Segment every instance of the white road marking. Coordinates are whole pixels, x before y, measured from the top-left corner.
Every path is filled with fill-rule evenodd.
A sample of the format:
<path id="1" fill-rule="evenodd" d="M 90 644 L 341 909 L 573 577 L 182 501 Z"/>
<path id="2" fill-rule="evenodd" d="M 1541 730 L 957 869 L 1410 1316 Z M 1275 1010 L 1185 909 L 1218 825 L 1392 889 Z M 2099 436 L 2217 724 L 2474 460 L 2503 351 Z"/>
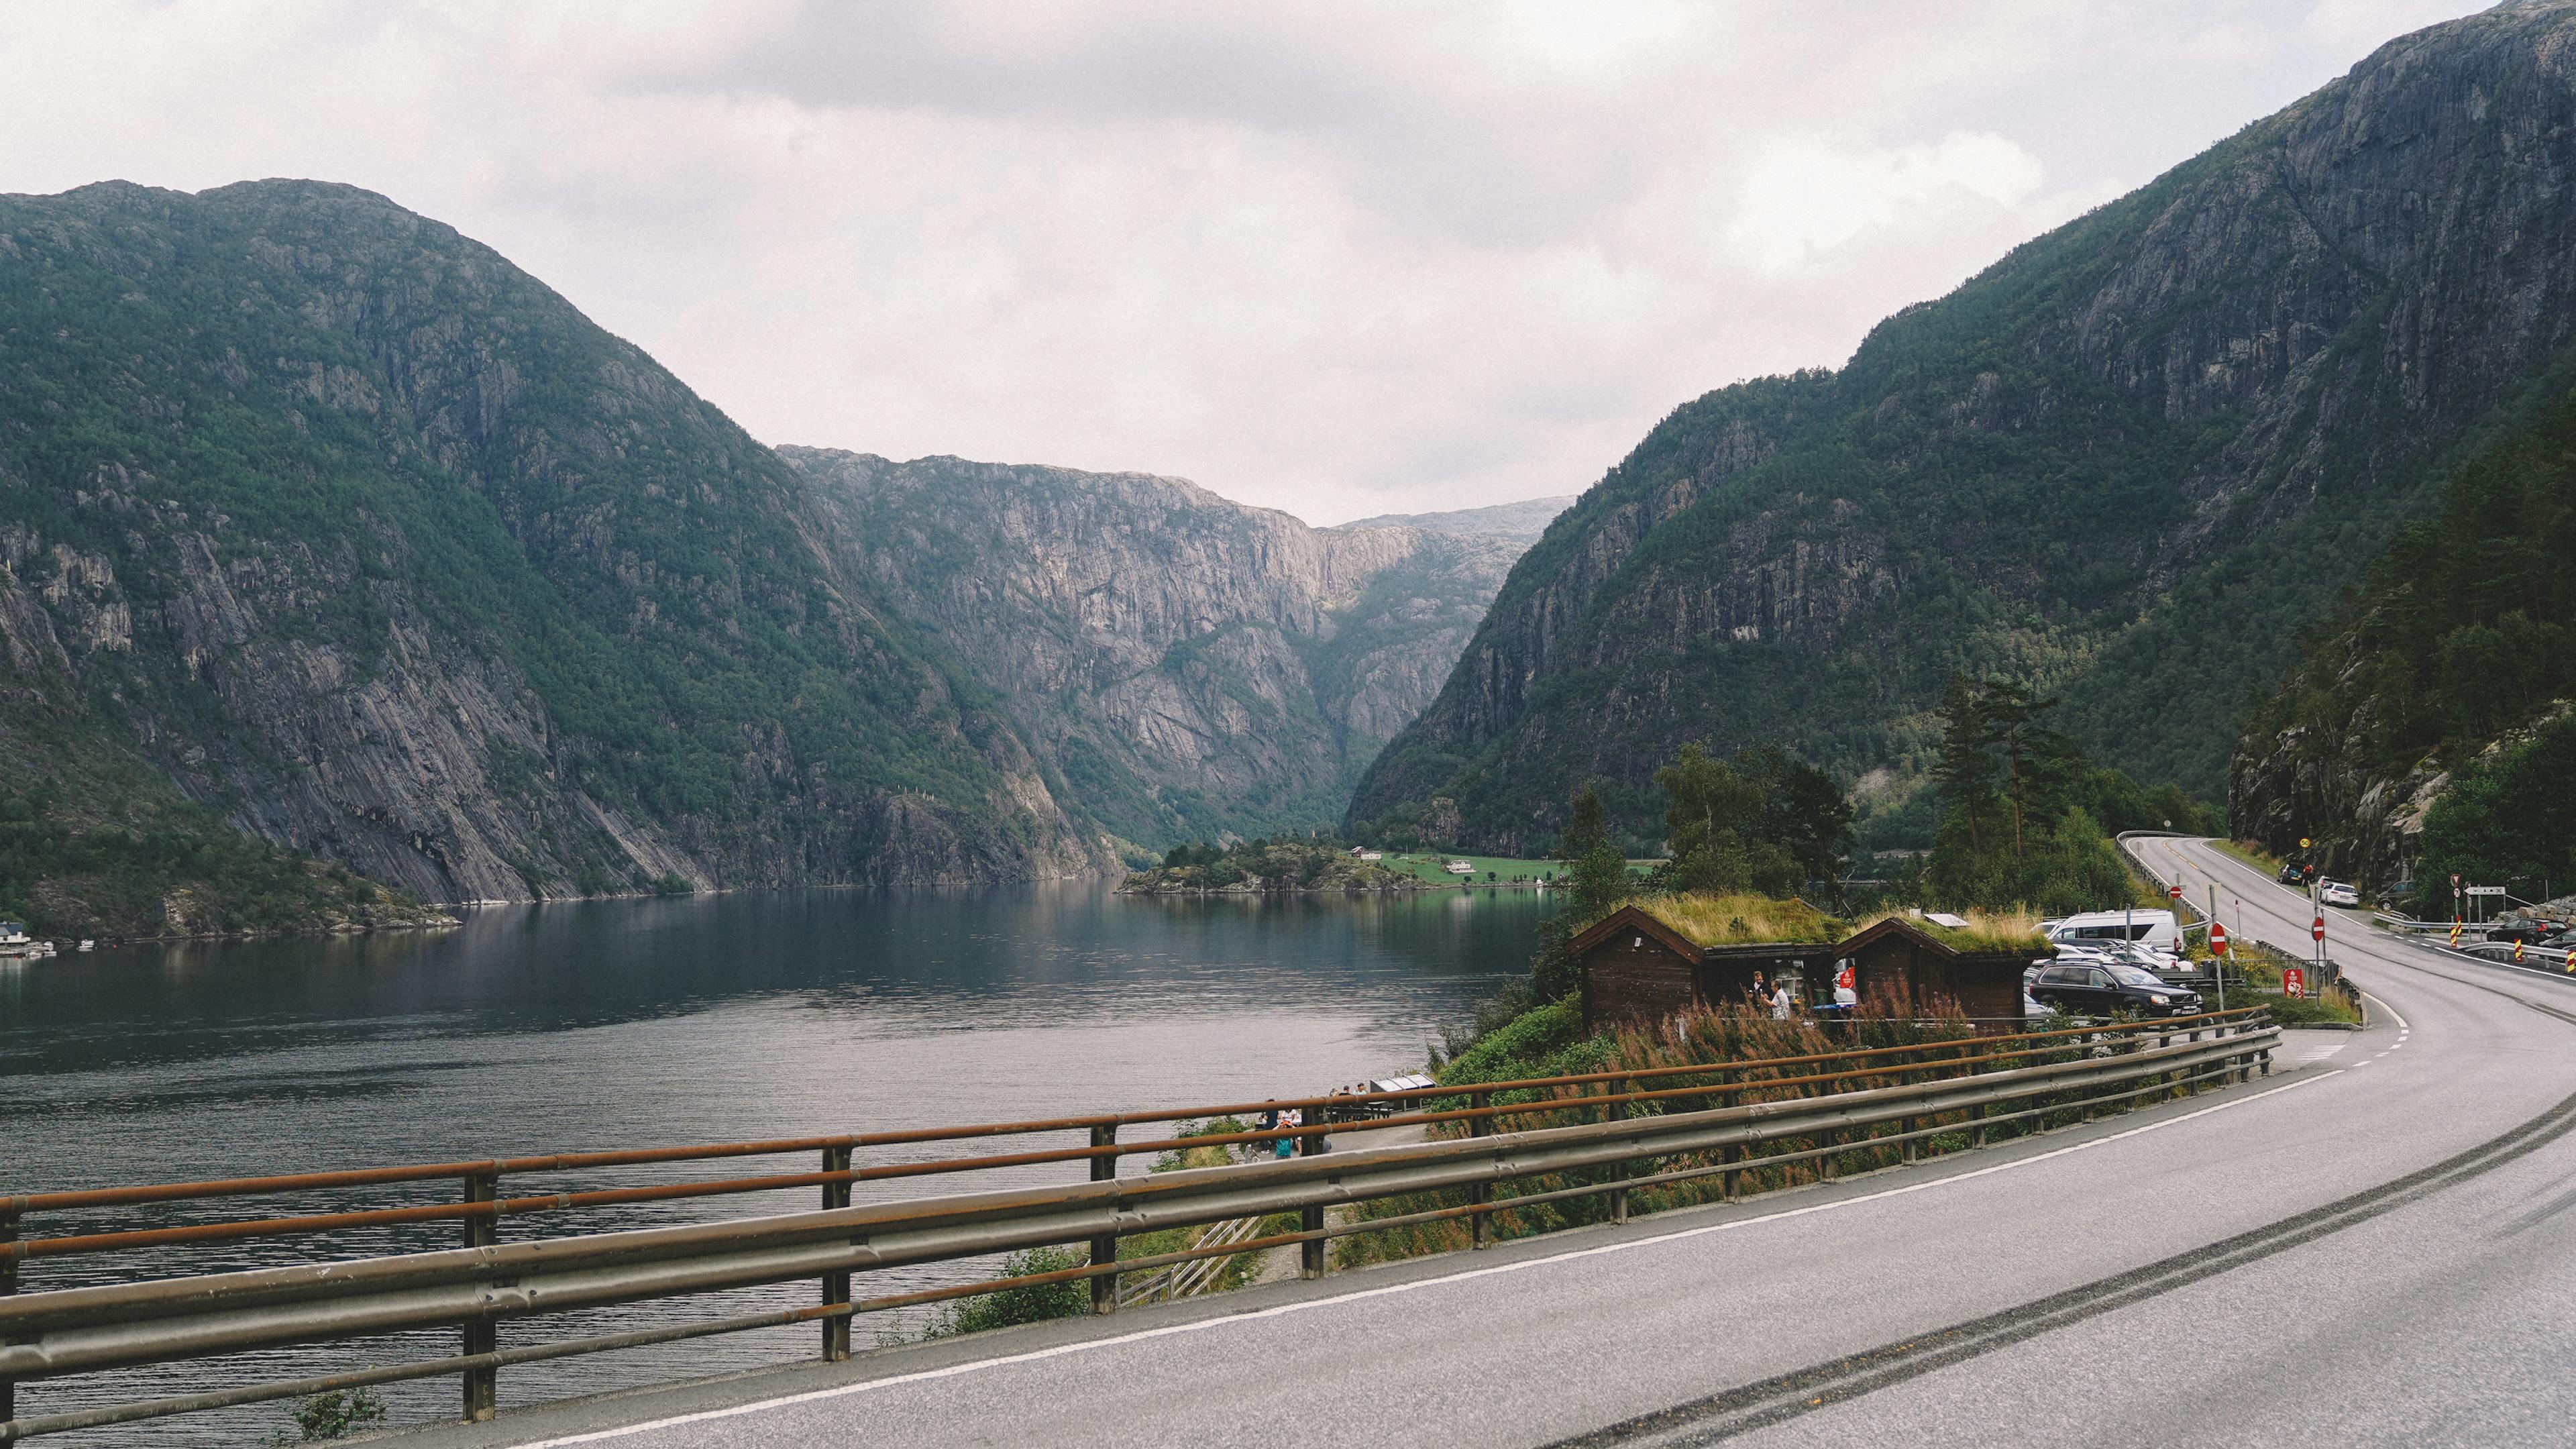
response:
<path id="1" fill-rule="evenodd" d="M 1746 1218 L 1289 1304 L 998 1357 L 599 1430 L 528 1442 L 515 1449 L 557 1449 L 864 1393 L 1161 1338 L 1443 1287 L 1468 1281 L 1844 1209 L 2020 1169 L 2161 1130 L 2295 1090 L 2343 1073 L 2336 1069 L 2267 1090 L 2025 1158 L 1907 1184 L 1867 1194 Z"/>

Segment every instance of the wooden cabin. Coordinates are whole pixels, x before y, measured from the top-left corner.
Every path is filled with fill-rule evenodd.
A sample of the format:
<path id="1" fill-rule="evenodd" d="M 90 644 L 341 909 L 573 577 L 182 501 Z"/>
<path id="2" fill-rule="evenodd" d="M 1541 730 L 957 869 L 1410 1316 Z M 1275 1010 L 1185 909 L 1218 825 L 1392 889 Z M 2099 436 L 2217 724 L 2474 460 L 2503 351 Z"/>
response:
<path id="1" fill-rule="evenodd" d="M 1803 942 L 1702 940 L 1683 926 L 1631 903 L 1568 941 L 1568 952 L 1580 963 L 1584 1017 L 1587 1031 L 1613 1024 L 1649 1025 L 1685 1010 L 1751 1002 L 1756 974 L 1766 985 L 1786 979 L 1799 1006 L 1808 1004 L 1810 990 L 1822 989 L 1829 1001 L 1833 948 L 1819 928 L 1816 940 Z M 1826 919 L 1801 903 L 1787 903 L 1823 928 Z"/>
<path id="2" fill-rule="evenodd" d="M 2022 1019 L 2022 971 L 2046 946 L 2035 936 L 2025 945 L 1994 933 L 1893 916 L 1834 941 L 1837 925 L 1801 902 L 1764 903 L 1761 920 L 1773 933 L 1812 937 L 1804 940 L 1743 940 L 1743 921 L 1683 900 L 1625 904 L 1567 944 L 1579 965 L 1586 1030 L 1615 1025 L 1651 1025 L 1683 1011 L 1754 1002 L 1756 976 L 1768 987 L 1784 981 L 1801 1012 L 1833 1005 L 1835 976 L 1848 964 L 1861 1003 L 1886 1011 L 1931 1011 L 1950 1004 L 1991 1030 L 2008 1029 Z"/>
<path id="3" fill-rule="evenodd" d="M 2025 969 L 2045 948 L 2035 940 L 2026 947 L 1994 950 L 1989 942 L 1899 917 L 1889 917 L 1863 929 L 1834 947 L 1837 960 L 1852 963 L 1861 1001 L 1888 1010 L 1926 1010 L 1952 1003 L 1978 1023 L 2017 1024 L 2023 1019 L 2023 981 Z"/>

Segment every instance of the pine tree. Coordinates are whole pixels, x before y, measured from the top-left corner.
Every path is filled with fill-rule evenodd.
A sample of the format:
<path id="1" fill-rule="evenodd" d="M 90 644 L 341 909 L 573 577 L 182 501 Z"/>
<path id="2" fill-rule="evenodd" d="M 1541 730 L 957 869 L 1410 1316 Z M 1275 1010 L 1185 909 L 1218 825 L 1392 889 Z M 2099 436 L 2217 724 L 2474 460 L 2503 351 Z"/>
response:
<path id="1" fill-rule="evenodd" d="M 1978 820 L 1994 799 L 1995 762 L 1991 747 L 1997 742 L 1988 715 L 1968 680 L 1954 671 L 1946 685 L 1938 711 L 1944 727 L 1940 749 L 1931 773 L 1937 792 L 1966 819 L 1972 852 L 1983 850 Z"/>

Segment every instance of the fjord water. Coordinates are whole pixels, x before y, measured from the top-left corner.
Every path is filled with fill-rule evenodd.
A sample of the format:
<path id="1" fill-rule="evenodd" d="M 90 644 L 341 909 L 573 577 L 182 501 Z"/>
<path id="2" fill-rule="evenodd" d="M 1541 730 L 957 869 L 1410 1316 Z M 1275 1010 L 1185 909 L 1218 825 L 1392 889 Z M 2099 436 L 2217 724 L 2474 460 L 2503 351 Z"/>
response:
<path id="1" fill-rule="evenodd" d="M 563 1151 L 889 1129 L 1299 1095 L 1420 1065 L 1426 1041 L 1525 966 L 1544 897 L 1478 889 L 1389 898 L 1137 899 L 1081 884 L 947 892 L 806 891 L 477 909 L 455 932 L 138 947 L 0 968 L 0 1193 Z M 804 1327 L 516 1369 L 503 1375 L 504 1405 L 700 1371 L 791 1361 L 816 1330 Z M 21 1389 L 22 1414 L 78 1404 L 455 1352 L 450 1334 L 426 1334 L 366 1346 L 245 1355 L 220 1371 L 162 1371 Z M 179 1259 L 40 1259 L 27 1273 L 27 1291 L 116 1277 L 294 1262 L 293 1245 L 251 1242 Z M 811 1284 L 683 1304 L 633 1305 L 503 1336 L 504 1344 L 811 1302 Z M 795 1209 L 811 1204 L 811 1190 L 505 1223 L 510 1238 Z M 244 1443 L 283 1419 L 273 1405 L 155 1424 L 153 1443 Z M 387 1389 L 398 1419 L 435 1418 L 453 1405 L 452 1379 Z M 453 1226 L 347 1239 L 340 1252 L 415 1250 L 454 1242 Z M 957 1279 L 954 1266 L 862 1288 L 883 1293 Z M 603 1174 L 528 1185 L 547 1192 L 639 1180 Z M 1015 1180 L 1078 1179 L 1080 1164 L 1048 1164 Z M 164 1209 L 113 1226 L 158 1225 L 207 1217 Z M 942 1191 L 937 1179 L 912 1179 L 868 1190 Z M 801 1159 L 762 1159 L 759 1170 L 811 1170 Z M 313 1210 L 310 1200 L 269 1199 L 263 1210 Z M 337 1199 L 344 1209 L 420 1199 Z"/>

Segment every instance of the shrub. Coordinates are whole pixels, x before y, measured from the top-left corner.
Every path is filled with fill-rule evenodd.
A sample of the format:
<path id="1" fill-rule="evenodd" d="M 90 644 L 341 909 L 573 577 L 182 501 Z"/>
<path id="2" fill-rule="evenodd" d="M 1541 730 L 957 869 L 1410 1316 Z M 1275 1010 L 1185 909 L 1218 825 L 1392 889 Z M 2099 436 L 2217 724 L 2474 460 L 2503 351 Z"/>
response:
<path id="1" fill-rule="evenodd" d="M 1055 1283 L 1015 1287 L 965 1300 L 943 1321 L 932 1326 L 930 1337 L 963 1334 L 1085 1314 L 1090 1310 L 1090 1291 L 1087 1281 L 1075 1279 Z M 1044 1247 L 1011 1254 L 1004 1259 L 1002 1277 L 1021 1277 L 1082 1267 L 1088 1259 L 1067 1247 Z"/>

